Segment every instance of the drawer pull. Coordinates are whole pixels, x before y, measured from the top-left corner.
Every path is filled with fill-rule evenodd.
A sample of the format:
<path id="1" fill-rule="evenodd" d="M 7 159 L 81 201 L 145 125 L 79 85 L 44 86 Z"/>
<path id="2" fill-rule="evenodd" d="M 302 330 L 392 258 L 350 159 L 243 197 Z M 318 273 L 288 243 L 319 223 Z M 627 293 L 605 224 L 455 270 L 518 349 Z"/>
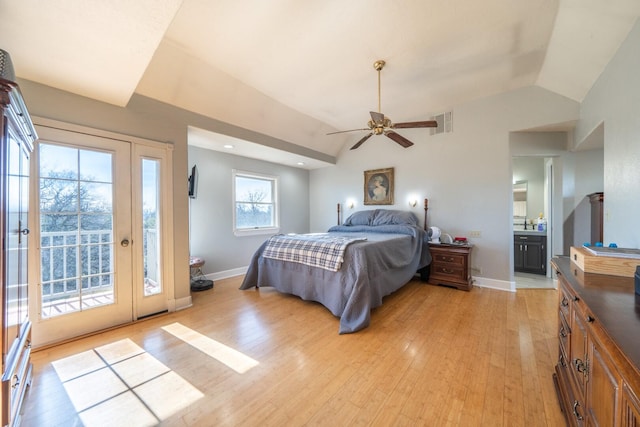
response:
<path id="1" fill-rule="evenodd" d="M 566 331 L 564 327 L 561 327 L 560 331 L 559 332 L 559 336 L 562 338 L 566 338 L 567 336 L 567 335 Z"/>
<path id="2" fill-rule="evenodd" d="M 564 307 L 568 307 L 569 304 L 567 298 L 565 297 L 564 296 L 561 302 L 561 306 Z"/>
<path id="3" fill-rule="evenodd" d="M 575 296 L 574 295 L 572 299 L 574 302 L 578 302 L 580 299 L 579 297 Z"/>
<path id="4" fill-rule="evenodd" d="M 595 318 L 589 315 L 587 315 L 585 320 L 589 323 L 593 323 L 595 320 Z"/>
<path id="5" fill-rule="evenodd" d="M 446 268 L 442 268 L 442 272 L 444 273 L 451 274 L 455 273 L 455 270 L 451 270 Z"/>
<path id="6" fill-rule="evenodd" d="M 583 420 L 583 418 L 580 414 L 577 409 L 579 405 L 579 403 L 576 399 L 574 402 L 573 409 L 573 414 L 576 418 L 579 421 Z"/>
<path id="7" fill-rule="evenodd" d="M 12 389 L 16 389 L 19 385 L 20 384 L 20 380 L 18 376 L 14 374 L 13 378 L 12 379 L 12 383 L 11 387 Z"/>
<path id="8" fill-rule="evenodd" d="M 575 369 L 579 372 L 584 374 L 586 372 L 587 368 L 585 363 L 580 359 L 574 359 L 574 363 Z"/>

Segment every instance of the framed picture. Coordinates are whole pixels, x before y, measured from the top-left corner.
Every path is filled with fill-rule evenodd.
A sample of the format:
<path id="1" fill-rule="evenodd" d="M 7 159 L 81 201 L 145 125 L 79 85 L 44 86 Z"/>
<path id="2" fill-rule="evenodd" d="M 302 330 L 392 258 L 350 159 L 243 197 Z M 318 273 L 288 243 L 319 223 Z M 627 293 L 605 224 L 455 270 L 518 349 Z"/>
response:
<path id="1" fill-rule="evenodd" d="M 394 173 L 394 168 L 388 168 L 384 169 L 370 170 L 364 172 L 364 205 L 393 205 L 393 199 Z"/>

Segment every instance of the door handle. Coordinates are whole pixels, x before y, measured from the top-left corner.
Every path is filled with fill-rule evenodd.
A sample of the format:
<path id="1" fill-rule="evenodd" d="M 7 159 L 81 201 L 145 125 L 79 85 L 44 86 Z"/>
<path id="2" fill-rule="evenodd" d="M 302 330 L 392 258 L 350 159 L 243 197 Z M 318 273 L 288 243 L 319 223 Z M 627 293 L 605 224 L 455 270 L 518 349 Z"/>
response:
<path id="1" fill-rule="evenodd" d="M 127 239 L 123 239 L 121 242 L 121 246 L 124 247 L 128 247 L 130 243 L 131 242 Z"/>

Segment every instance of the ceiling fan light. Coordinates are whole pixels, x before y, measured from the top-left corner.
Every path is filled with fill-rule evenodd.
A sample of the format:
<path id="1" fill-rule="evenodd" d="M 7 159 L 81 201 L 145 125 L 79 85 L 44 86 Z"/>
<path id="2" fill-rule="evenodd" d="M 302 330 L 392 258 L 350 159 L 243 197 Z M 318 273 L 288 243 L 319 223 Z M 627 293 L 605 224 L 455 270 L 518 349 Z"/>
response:
<path id="1" fill-rule="evenodd" d="M 379 60 L 374 63 L 374 67 L 378 74 L 378 112 L 370 111 L 371 120 L 367 122 L 368 129 L 356 129 L 345 131 L 341 131 L 328 133 L 328 135 L 339 133 L 349 132 L 357 130 L 370 130 L 370 133 L 359 140 L 355 145 L 351 147 L 351 150 L 357 149 L 361 145 L 369 138 L 374 135 L 385 135 L 400 145 L 406 148 L 415 144 L 409 140 L 391 130 L 395 128 L 408 128 L 431 127 L 436 127 L 436 121 L 405 122 L 403 123 L 394 123 L 381 112 L 381 83 L 380 72 L 385 64 L 385 60 Z"/>

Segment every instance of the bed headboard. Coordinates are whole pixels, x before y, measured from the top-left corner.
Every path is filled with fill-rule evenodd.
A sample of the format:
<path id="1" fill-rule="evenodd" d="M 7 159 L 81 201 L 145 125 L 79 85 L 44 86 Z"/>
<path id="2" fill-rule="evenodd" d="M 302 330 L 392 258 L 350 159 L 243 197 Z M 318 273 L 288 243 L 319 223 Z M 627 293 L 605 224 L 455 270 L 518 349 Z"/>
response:
<path id="1" fill-rule="evenodd" d="M 424 200 L 424 230 L 426 231 L 428 230 L 427 221 L 428 201 L 427 197 Z M 341 204 L 337 202 L 337 225 L 341 225 Z"/>

